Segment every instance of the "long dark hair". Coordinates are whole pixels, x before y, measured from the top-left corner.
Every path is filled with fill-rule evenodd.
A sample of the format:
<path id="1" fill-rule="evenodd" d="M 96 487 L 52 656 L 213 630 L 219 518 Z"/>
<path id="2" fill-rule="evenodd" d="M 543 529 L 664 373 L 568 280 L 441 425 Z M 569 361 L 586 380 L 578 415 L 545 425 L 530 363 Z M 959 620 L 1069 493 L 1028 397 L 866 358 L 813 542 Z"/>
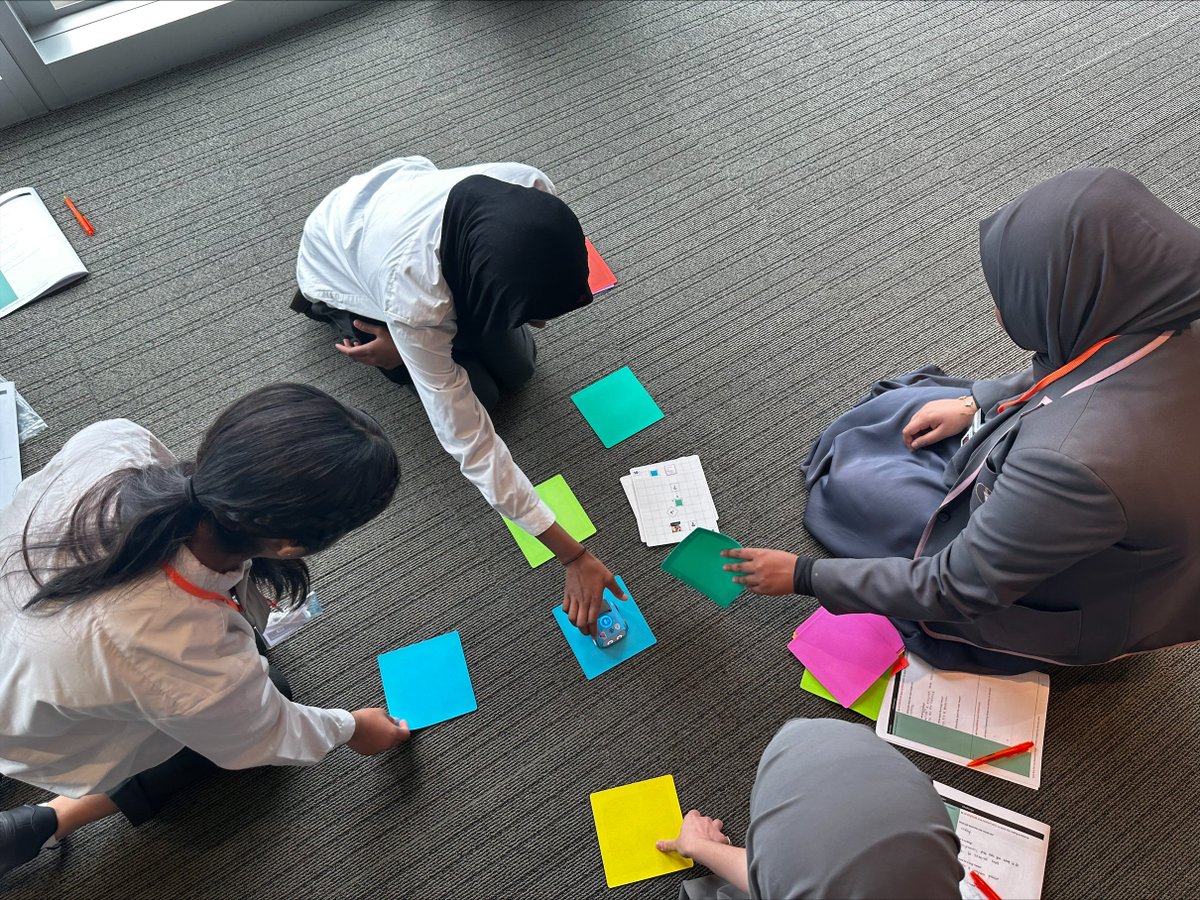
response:
<path id="1" fill-rule="evenodd" d="M 57 523 L 54 532 L 31 537 L 27 523 L 21 549 L 26 567 L 40 587 L 24 607 L 85 599 L 96 592 L 134 581 L 170 561 L 203 521 L 208 522 L 222 550 L 253 558 L 266 540 L 285 539 L 309 553 L 322 550 L 380 513 L 390 501 L 398 481 L 399 465 L 390 442 L 376 420 L 313 387 L 281 382 L 249 393 L 223 411 L 205 434 L 194 461 L 117 470 L 101 479 L 82 496 L 66 523 Z M 309 589 L 309 572 L 303 560 L 253 559 L 250 574 L 258 587 L 289 607 L 300 603 Z M 46 561 L 35 566 L 34 555 Z"/>

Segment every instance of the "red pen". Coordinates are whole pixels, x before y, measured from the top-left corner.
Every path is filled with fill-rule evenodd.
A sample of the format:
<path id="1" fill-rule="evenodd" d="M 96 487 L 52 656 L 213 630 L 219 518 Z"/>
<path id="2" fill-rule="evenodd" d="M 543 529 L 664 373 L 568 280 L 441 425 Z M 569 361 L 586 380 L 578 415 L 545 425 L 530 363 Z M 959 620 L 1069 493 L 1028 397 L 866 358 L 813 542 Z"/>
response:
<path id="1" fill-rule="evenodd" d="M 1033 741 L 1027 741 L 1020 744 L 994 752 L 968 762 L 966 766 L 973 767 L 985 764 L 994 760 L 1023 754 L 1031 751 L 1034 747 Z"/>
<path id="2" fill-rule="evenodd" d="M 76 207 L 69 197 L 64 195 L 64 202 L 72 213 L 84 231 L 89 236 L 94 236 L 95 230 L 89 221 Z"/>
<path id="3" fill-rule="evenodd" d="M 1003 900 L 975 870 L 970 870 L 970 876 L 977 889 L 989 900 Z"/>

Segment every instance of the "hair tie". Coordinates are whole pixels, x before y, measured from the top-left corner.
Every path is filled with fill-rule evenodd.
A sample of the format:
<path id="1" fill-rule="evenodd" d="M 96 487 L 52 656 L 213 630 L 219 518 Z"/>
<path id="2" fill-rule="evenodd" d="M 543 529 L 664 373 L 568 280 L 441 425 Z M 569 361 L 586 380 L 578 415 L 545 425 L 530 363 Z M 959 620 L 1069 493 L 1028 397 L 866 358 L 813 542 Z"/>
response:
<path id="1" fill-rule="evenodd" d="M 201 504 L 197 496 L 193 482 L 193 478 L 189 475 L 185 481 L 185 494 L 188 501 L 191 506 L 198 509 L 202 508 Z"/>

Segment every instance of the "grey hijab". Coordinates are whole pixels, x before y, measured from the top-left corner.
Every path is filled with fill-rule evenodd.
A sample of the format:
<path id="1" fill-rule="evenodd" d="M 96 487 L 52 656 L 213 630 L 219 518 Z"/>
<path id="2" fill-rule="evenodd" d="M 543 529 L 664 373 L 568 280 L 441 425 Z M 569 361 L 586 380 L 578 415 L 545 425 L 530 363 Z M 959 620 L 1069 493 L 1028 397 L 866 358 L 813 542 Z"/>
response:
<path id="1" fill-rule="evenodd" d="M 1034 365 L 1039 375 L 1055 370 L 1103 339 L 1120 333 L 1172 331 L 1200 317 L 1200 230 L 1154 196 L 1137 178 L 1116 169 L 1074 169 L 1034 186 L 980 223 L 980 254 L 985 277 L 1008 334 L 1016 344 L 1035 353 Z"/>
<path id="2" fill-rule="evenodd" d="M 750 897 L 771 900 L 794 898 L 918 898 L 922 900 L 958 899 L 963 872 L 957 858 L 959 844 L 946 810 L 928 778 L 896 750 L 866 727 L 832 719 L 793 720 L 784 725 L 764 751 L 751 797 L 751 812 L 746 844 Z M 681 896 L 738 897 L 741 893 L 709 877 L 706 891 L 685 888 Z"/>

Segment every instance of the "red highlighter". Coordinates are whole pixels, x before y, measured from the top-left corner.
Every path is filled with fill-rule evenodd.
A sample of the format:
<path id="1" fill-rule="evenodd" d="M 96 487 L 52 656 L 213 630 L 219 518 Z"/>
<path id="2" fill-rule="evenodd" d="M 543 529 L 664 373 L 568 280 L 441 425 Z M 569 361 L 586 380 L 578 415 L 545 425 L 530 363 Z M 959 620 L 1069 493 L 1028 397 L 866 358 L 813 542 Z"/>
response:
<path id="1" fill-rule="evenodd" d="M 64 195 L 64 201 L 68 208 L 72 213 L 84 231 L 89 236 L 95 235 L 95 230 L 88 219 L 80 212 L 70 198 Z"/>
<path id="2" fill-rule="evenodd" d="M 972 869 L 969 873 L 972 881 L 978 890 L 989 900 L 1003 900 L 980 875 Z"/>
<path id="3" fill-rule="evenodd" d="M 1035 747 L 1033 741 L 1027 741 L 1011 747 L 1005 748 L 970 761 L 966 765 L 969 767 L 974 767 L 982 765 L 998 759 L 1019 755 L 1029 752 Z"/>

